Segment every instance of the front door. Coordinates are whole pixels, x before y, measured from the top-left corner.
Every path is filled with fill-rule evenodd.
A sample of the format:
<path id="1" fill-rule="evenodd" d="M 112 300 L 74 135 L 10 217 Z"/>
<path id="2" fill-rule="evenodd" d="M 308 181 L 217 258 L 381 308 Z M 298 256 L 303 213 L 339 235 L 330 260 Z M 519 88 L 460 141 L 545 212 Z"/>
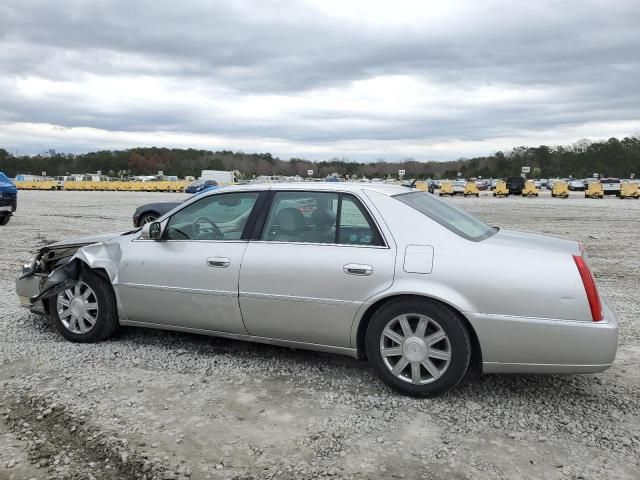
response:
<path id="1" fill-rule="evenodd" d="M 390 286 L 393 280 L 396 250 L 386 243 L 363 204 L 354 195 L 331 192 L 298 191 L 276 192 L 259 240 L 250 241 L 242 264 L 240 276 L 240 302 L 243 319 L 249 333 L 257 336 L 344 347 L 350 347 L 351 328 L 357 311 L 365 300 Z"/>
<path id="2" fill-rule="evenodd" d="M 243 239 L 243 232 L 259 195 L 255 192 L 222 193 L 208 196 L 188 205 L 173 215 L 168 221 L 162 240 L 135 240 L 123 247 L 118 276 L 117 290 L 121 305 L 121 316 L 127 320 L 156 325 L 235 333 L 246 333 L 240 313 L 238 301 L 238 282 L 240 267 L 248 242 Z"/>

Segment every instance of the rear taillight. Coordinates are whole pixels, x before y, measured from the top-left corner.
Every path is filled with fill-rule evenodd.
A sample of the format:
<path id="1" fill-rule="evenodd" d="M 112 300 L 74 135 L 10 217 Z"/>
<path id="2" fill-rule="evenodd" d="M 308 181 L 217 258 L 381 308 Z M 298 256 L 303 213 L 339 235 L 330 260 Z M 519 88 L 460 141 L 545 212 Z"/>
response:
<path id="1" fill-rule="evenodd" d="M 593 322 L 603 320 L 603 314 L 602 307 L 596 284 L 593 276 L 587 264 L 582 256 L 572 255 L 577 267 L 584 286 L 590 308 Z"/>

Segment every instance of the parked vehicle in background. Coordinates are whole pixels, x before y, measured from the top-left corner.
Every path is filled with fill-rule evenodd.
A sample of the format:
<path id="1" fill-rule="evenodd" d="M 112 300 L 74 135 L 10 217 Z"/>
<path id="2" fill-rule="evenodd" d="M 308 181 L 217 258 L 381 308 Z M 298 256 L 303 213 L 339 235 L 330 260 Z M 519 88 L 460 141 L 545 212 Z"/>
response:
<path id="1" fill-rule="evenodd" d="M 0 226 L 6 225 L 17 208 L 17 189 L 14 183 L 2 172 L 0 172 Z"/>
<path id="2" fill-rule="evenodd" d="M 600 180 L 602 186 L 604 195 L 620 195 L 621 187 L 621 180 L 617 178 L 604 178 Z"/>
<path id="3" fill-rule="evenodd" d="M 585 192 L 585 198 L 603 199 L 604 195 L 602 185 L 598 181 L 589 183 Z"/>
<path id="4" fill-rule="evenodd" d="M 549 179 L 541 179 L 539 180 L 540 184 L 540 187 L 543 188 L 547 188 Z"/>
<path id="5" fill-rule="evenodd" d="M 200 180 L 214 180 L 216 183 L 216 185 L 225 186 L 234 184 L 236 181 L 235 172 L 231 171 L 204 170 L 203 170 L 202 169 Z"/>
<path id="6" fill-rule="evenodd" d="M 148 223 L 151 223 L 181 204 L 183 202 L 156 202 L 143 205 L 139 207 L 134 211 L 133 218 L 133 223 L 134 227 L 140 227 Z"/>
<path id="7" fill-rule="evenodd" d="M 453 195 L 463 195 L 465 190 L 465 187 L 467 183 L 465 180 L 455 180 L 453 183 Z"/>
<path id="8" fill-rule="evenodd" d="M 574 191 L 584 191 L 585 189 L 585 185 L 583 181 L 584 180 L 573 179 L 571 181 L 570 179 L 568 186 L 569 190 Z"/>
<path id="9" fill-rule="evenodd" d="M 217 187 L 219 183 L 215 180 L 204 180 L 200 179 L 193 182 L 185 188 L 185 193 L 189 193 L 193 194 L 201 192 L 206 189 L 210 187 Z"/>
<path id="10" fill-rule="evenodd" d="M 568 183 L 565 181 L 559 179 L 555 179 L 551 184 L 552 184 L 551 196 L 555 198 L 555 197 L 564 198 L 568 198 L 569 194 Z"/>
<path id="11" fill-rule="evenodd" d="M 495 185 L 493 189 L 493 196 L 496 197 L 508 197 L 509 193 L 506 183 L 507 182 L 501 179 L 499 179 L 495 181 Z"/>
<path id="12" fill-rule="evenodd" d="M 73 180 L 73 177 L 69 176 L 57 176 L 55 177 L 56 185 L 56 189 L 59 190 L 63 190 L 65 182 L 68 181 Z"/>
<path id="13" fill-rule="evenodd" d="M 166 329 L 322 351 L 367 359 L 383 382 L 404 394 L 430 396 L 443 393 L 457 386 L 471 365 L 487 373 L 595 373 L 607 369 L 614 360 L 618 342 L 618 321 L 615 313 L 599 292 L 581 243 L 544 235 L 494 228 L 434 195 L 400 186 L 309 182 L 302 184 L 246 185 L 219 189 L 191 199 L 168 214 L 138 230 L 68 240 L 43 247 L 24 267 L 15 287 L 21 304 L 34 312 L 49 315 L 56 330 L 69 341 L 86 343 L 106 340 L 122 325 Z M 487 272 L 491 275 L 470 276 L 468 272 Z M 494 268 L 499 264 L 519 268 Z"/>
<path id="14" fill-rule="evenodd" d="M 535 184 L 535 180 L 526 180 L 525 185 L 522 192 L 522 196 L 531 197 L 538 197 L 539 195 L 538 189 Z"/>
<path id="15" fill-rule="evenodd" d="M 520 176 L 516 176 L 512 177 L 508 177 L 506 180 L 507 186 L 510 195 L 521 195 L 523 191 L 525 184 L 525 179 Z"/>
<path id="16" fill-rule="evenodd" d="M 534 184 L 535 188 L 539 189 L 541 188 L 541 184 L 540 180 L 534 180 Z"/>
<path id="17" fill-rule="evenodd" d="M 440 187 L 438 192 L 439 196 L 453 196 L 454 194 L 453 186 L 453 182 L 448 180 L 444 180 L 440 182 Z"/>

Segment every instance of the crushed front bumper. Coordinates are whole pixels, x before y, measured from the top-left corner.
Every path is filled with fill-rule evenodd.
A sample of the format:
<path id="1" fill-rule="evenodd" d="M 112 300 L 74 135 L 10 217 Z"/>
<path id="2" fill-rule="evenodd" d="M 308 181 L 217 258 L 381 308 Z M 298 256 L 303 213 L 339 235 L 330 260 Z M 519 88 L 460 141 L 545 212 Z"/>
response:
<path id="1" fill-rule="evenodd" d="M 16 292 L 22 307 L 29 308 L 33 313 L 42 314 L 47 314 L 47 311 L 41 298 L 33 302 L 32 299 L 40 295 L 42 286 L 46 280 L 47 277 L 34 274 L 23 278 L 19 278 L 16 282 Z"/>

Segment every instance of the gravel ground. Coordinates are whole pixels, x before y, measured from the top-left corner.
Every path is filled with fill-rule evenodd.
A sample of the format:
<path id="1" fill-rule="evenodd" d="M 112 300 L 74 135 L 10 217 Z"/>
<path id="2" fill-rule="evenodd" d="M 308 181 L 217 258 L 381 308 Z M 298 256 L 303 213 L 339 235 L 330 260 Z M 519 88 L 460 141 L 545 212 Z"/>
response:
<path id="1" fill-rule="evenodd" d="M 309 478 L 637 478 L 640 465 L 640 353 L 638 228 L 640 220 L 640 201 L 614 199 L 586 200 L 577 194 L 568 200 L 550 199 L 546 193 L 537 199 L 479 197 L 452 200 L 495 225 L 573 237 L 586 243 L 601 290 L 613 303 L 621 319 L 620 349 L 614 366 L 603 374 L 562 376 L 485 376 L 467 379 L 458 389 L 438 399 L 422 400 L 399 396 L 382 385 L 365 362 L 331 355 L 169 332 L 124 328 L 111 340 L 95 345 L 71 344 L 57 335 L 47 320 L 18 307 L 13 284 L 21 265 L 40 245 L 67 237 L 129 228 L 134 207 L 149 201 L 177 199 L 183 195 L 112 192 L 20 192 L 19 212 L 0 234 L 0 479 L 96 478 L 290 479 Z"/>

